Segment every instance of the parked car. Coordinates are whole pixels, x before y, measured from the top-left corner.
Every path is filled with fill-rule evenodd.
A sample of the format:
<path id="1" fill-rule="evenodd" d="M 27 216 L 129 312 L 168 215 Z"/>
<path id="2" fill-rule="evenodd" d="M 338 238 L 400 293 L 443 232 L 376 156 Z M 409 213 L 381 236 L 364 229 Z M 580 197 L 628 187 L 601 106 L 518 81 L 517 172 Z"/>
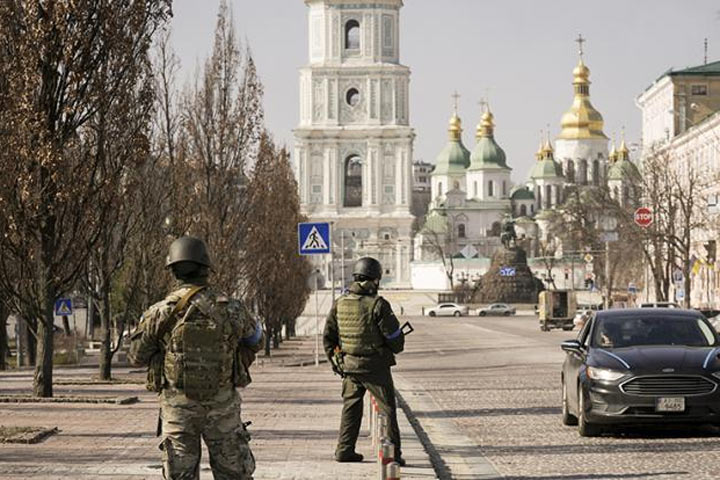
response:
<path id="1" fill-rule="evenodd" d="M 640 308 L 680 308 L 680 307 L 677 303 L 671 302 L 650 302 L 646 303 L 642 303 L 640 304 Z"/>
<path id="2" fill-rule="evenodd" d="M 486 307 L 477 310 L 477 316 L 508 316 L 513 315 L 517 312 L 515 308 L 506 304 L 500 303 L 494 303 L 496 304 L 491 304 Z"/>
<path id="3" fill-rule="evenodd" d="M 664 309 L 633 309 L 598 311 L 588 320 L 576 339 L 563 342 L 561 348 L 567 353 L 562 369 L 562 422 L 566 425 L 577 425 L 580 436 L 597 436 L 609 427 L 636 424 L 691 423 L 720 425 L 720 342 L 716 332 L 707 320 L 697 311 L 668 308 Z"/>
<path id="4" fill-rule="evenodd" d="M 466 316 L 469 314 L 469 310 L 467 306 L 461 305 L 454 303 L 442 303 L 438 305 L 427 310 L 426 313 L 427 315 L 432 317 L 439 316 L 454 316 L 458 317 L 462 316 Z"/>

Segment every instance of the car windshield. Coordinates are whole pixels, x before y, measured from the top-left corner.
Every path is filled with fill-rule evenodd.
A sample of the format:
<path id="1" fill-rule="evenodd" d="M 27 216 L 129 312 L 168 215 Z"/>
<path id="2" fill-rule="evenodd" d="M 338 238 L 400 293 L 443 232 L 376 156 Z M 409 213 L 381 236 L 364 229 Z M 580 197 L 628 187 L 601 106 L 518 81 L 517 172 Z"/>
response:
<path id="1" fill-rule="evenodd" d="M 678 345 L 703 347 L 715 345 L 715 335 L 711 328 L 701 319 L 686 317 L 669 317 L 656 316 L 652 317 L 623 317 L 598 319 L 593 335 L 593 346 L 604 348 L 619 348 L 644 345 Z"/>

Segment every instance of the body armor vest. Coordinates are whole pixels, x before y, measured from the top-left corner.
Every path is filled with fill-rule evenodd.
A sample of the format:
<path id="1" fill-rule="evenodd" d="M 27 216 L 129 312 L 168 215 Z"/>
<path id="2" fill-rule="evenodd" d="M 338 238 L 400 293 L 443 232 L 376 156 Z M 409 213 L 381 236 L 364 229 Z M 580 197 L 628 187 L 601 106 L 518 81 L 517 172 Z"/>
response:
<path id="1" fill-rule="evenodd" d="M 164 361 L 164 371 L 165 379 L 169 385 L 181 391 L 189 398 L 195 400 L 209 400 L 221 390 L 233 385 L 233 365 L 237 336 L 230 321 L 227 317 L 227 312 L 201 293 L 191 301 L 185 313 L 177 322 L 170 334 Z"/>
<path id="2" fill-rule="evenodd" d="M 378 353 L 383 343 L 382 335 L 377 324 L 373 318 L 373 311 L 379 297 L 360 295 L 350 293 L 339 299 L 336 305 L 336 313 L 341 347 L 344 353 L 357 356 L 368 356 Z"/>

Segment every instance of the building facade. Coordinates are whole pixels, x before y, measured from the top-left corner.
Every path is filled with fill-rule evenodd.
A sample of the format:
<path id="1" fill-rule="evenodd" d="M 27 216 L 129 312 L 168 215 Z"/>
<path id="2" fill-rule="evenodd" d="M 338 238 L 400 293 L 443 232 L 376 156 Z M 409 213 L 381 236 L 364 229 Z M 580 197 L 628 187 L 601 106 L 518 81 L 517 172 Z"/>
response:
<path id="1" fill-rule="evenodd" d="M 338 255 L 334 275 L 343 270 L 349 278 L 349 268 L 340 268 L 338 261 L 348 265 L 361 256 L 370 255 L 380 259 L 384 269 L 383 283 L 387 287 L 404 288 L 410 285 L 411 230 L 414 217 L 411 212 L 413 177 L 412 165 L 414 132 L 409 123 L 409 68 L 400 63 L 399 19 L 402 0 L 307 0 L 309 28 L 309 64 L 300 71 L 300 121 L 295 133 L 294 167 L 298 182 L 302 210 L 312 221 L 333 221 L 334 243 Z M 330 259 L 317 260 L 330 279 Z M 345 251 L 339 253 L 341 240 Z"/>

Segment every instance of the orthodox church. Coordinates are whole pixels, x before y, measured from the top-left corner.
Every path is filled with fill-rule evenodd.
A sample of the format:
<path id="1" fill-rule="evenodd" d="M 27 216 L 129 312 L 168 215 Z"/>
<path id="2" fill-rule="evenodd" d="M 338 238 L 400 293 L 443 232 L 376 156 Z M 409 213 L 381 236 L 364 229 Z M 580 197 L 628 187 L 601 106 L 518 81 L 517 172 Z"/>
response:
<path id="1" fill-rule="evenodd" d="M 609 137 L 604 133 L 604 119 L 590 101 L 590 71 L 584 62 L 582 48 L 583 38 L 579 37 L 580 53 L 578 63 L 573 72 L 574 101 L 561 120 L 561 129 L 553 144 L 548 137 L 541 143 L 527 181 L 520 185 L 512 185 L 510 178 L 511 168 L 505 153 L 495 139 L 494 117 L 487 103 L 477 128 L 475 145 L 471 153 L 463 144 L 461 119 L 457 116 L 457 106 L 449 122 L 448 142 L 438 156 L 431 177 L 431 202 L 425 224 L 415 238 L 415 259 L 417 263 L 437 261 L 440 256 L 454 256 L 461 261 L 487 259 L 500 244 L 499 240 L 501 223 L 506 217 L 514 220 L 517 235 L 531 245 L 529 256 L 537 255 L 538 239 L 547 240 L 547 212 L 561 207 L 569 190 L 594 186 L 607 185 L 615 198 L 625 201 L 631 196 L 628 178 L 640 174 L 631 159 L 624 138 L 619 149 L 608 150 Z M 470 262 L 465 268 L 482 274 L 487 262 Z"/>

